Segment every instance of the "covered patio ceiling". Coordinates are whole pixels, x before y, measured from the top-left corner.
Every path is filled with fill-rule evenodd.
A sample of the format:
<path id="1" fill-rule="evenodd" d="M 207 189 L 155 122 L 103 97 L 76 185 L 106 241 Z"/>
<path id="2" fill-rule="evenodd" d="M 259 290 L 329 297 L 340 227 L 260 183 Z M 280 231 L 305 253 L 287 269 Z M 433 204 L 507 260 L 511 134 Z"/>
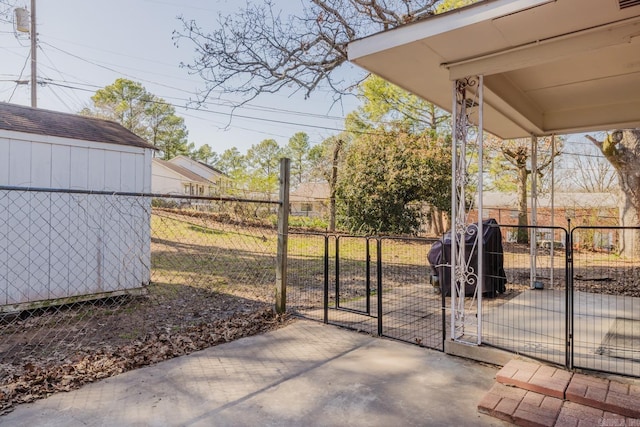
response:
<path id="1" fill-rule="evenodd" d="M 348 45 L 349 61 L 451 112 L 452 106 L 452 81 L 470 76 L 484 75 L 484 129 L 502 139 L 623 128 L 640 127 L 640 0 L 486 0 L 473 5 L 354 41 Z"/>

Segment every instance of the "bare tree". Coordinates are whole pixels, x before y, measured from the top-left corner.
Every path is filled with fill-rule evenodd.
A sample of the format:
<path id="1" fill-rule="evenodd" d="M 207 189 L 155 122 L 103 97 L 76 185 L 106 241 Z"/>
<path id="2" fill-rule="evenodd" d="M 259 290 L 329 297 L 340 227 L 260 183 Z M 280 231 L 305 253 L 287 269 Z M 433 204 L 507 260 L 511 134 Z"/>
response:
<path id="1" fill-rule="evenodd" d="M 604 157 L 600 151 L 595 152 L 595 146 L 590 149 L 584 147 L 580 148 L 576 147 L 570 151 L 565 151 L 563 156 L 566 160 L 565 165 L 567 169 L 562 178 L 566 185 L 579 191 L 592 192 L 611 192 L 617 189 L 617 178 L 615 170 L 609 161 Z"/>
<path id="2" fill-rule="evenodd" d="M 529 179 L 532 173 L 532 148 L 530 139 L 498 140 L 490 138 L 487 142 L 487 147 L 502 154 L 492 159 L 489 172 L 493 175 L 493 185 L 497 188 L 509 191 L 516 190 L 518 195 L 518 225 L 522 227 L 518 229 L 517 238 L 518 243 L 529 243 L 529 231 L 523 227 L 529 225 L 527 201 L 528 197 Z M 540 182 L 545 178 L 545 174 L 555 158 L 561 154 L 562 141 L 558 140 L 553 153 L 551 149 L 551 138 L 542 138 L 538 143 L 539 150 L 537 154 L 536 164 L 537 174 L 536 179 Z"/>
<path id="3" fill-rule="evenodd" d="M 347 132 L 327 138 L 322 143 L 311 148 L 309 155 L 313 175 L 326 181 L 329 185 L 330 196 L 329 199 L 329 214 L 330 216 L 329 231 L 335 231 L 336 225 L 336 197 L 338 178 L 338 172 L 343 162 L 346 149 L 351 137 Z"/>
<path id="4" fill-rule="evenodd" d="M 356 39 L 375 32 L 389 29 L 429 16 L 444 7 L 451 7 L 470 2 L 446 0 L 311 0 L 302 2 L 302 10 L 297 15 L 284 15 L 273 0 L 249 3 L 235 15 L 226 16 L 220 15 L 216 29 L 207 30 L 192 20 L 181 17 L 182 29 L 173 32 L 176 44 L 186 40 L 195 46 L 195 59 L 189 64 L 183 64 L 188 70 L 201 76 L 206 85 L 201 94 L 201 100 L 208 98 L 214 92 L 241 94 L 245 102 L 263 93 L 273 93 L 283 90 L 302 91 L 307 98 L 320 85 L 327 85 L 334 93 L 334 102 L 360 82 L 346 80 L 334 71 L 347 61 L 347 44 Z"/>

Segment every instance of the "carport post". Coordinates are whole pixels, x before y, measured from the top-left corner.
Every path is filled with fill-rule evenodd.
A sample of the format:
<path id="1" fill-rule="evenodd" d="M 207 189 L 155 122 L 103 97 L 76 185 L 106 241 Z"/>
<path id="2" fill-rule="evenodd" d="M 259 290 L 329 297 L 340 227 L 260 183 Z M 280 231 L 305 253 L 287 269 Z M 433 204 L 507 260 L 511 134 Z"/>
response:
<path id="1" fill-rule="evenodd" d="M 451 253 L 450 257 L 451 273 L 450 293 L 451 297 L 451 340 L 478 345 L 482 343 L 482 312 L 483 270 L 483 206 L 482 201 L 483 145 L 483 87 L 484 79 L 481 75 L 454 80 L 452 87 L 452 120 L 453 124 L 452 171 L 451 240 Z M 474 137 L 478 154 L 477 222 L 474 226 L 469 225 L 471 207 L 467 203 L 467 189 L 469 181 L 467 142 Z M 471 304 L 467 307 L 465 302 L 467 284 L 475 285 L 475 292 L 470 302 L 475 302 L 475 313 Z M 472 266 L 473 251 L 477 251 L 477 266 Z M 467 236 L 474 241 L 468 242 Z"/>
<path id="2" fill-rule="evenodd" d="M 286 158 L 281 158 L 280 163 L 280 183 L 279 202 L 277 232 L 277 254 L 276 277 L 276 313 L 281 314 L 286 312 L 287 265 L 288 231 L 288 219 L 290 210 L 289 201 L 290 173 L 290 159 Z"/>

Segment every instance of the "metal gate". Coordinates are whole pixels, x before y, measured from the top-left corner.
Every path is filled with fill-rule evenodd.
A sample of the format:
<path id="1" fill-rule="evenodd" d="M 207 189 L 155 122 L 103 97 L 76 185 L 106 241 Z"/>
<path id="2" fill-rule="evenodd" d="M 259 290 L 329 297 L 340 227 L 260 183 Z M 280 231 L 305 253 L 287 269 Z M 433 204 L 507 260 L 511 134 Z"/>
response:
<path id="1" fill-rule="evenodd" d="M 640 262 L 637 245 L 640 227 L 616 227 L 582 226 L 573 228 L 571 235 L 571 246 L 572 252 L 570 306 L 571 317 L 570 328 L 570 345 L 572 349 L 570 367 L 586 369 L 629 376 L 640 377 Z"/>
<path id="2" fill-rule="evenodd" d="M 499 225 L 503 241 L 502 248 L 503 267 L 506 280 L 506 291 L 491 298 L 482 298 L 482 344 L 496 347 L 518 354 L 564 366 L 568 363 L 569 348 L 567 342 L 569 321 L 568 300 L 568 274 L 571 251 L 566 229 L 559 227 L 543 227 Z"/>
<path id="3" fill-rule="evenodd" d="M 567 367 L 640 377 L 640 257 L 620 255 L 620 236 L 624 232 L 640 232 L 640 228 L 604 227 L 574 227 L 570 233 L 562 227 L 524 227 L 500 225 L 503 241 L 503 260 L 507 283 L 505 292 L 482 300 L 482 336 L 484 344 Z M 443 351 L 450 298 L 437 293 L 429 283 L 430 271 L 426 255 L 435 239 L 291 234 L 289 261 L 290 268 L 289 302 L 294 311 L 306 317 L 376 335 L 388 337 Z M 537 246 L 517 242 L 518 233 L 523 231 L 531 237 L 535 232 Z"/>
<path id="4" fill-rule="evenodd" d="M 289 306 L 299 314 L 309 318 L 371 334 L 400 340 L 442 351 L 444 350 L 444 319 L 443 298 L 430 283 L 431 270 L 426 256 L 435 239 L 350 236 L 342 235 L 298 234 L 292 233 L 289 242 L 289 290 L 288 296 Z"/>

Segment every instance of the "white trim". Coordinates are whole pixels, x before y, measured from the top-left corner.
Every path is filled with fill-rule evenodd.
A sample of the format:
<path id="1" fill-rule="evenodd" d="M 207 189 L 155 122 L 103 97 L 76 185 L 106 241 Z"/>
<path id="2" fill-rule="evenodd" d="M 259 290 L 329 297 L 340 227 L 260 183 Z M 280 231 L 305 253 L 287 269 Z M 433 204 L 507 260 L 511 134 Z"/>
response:
<path id="1" fill-rule="evenodd" d="M 191 164 L 192 164 L 206 174 L 215 174 L 220 175 L 220 174 L 197 161 L 188 157 L 183 155 L 180 155 L 168 160 L 168 162 L 181 166 L 175 161 L 183 159 L 186 160 Z M 193 171 L 192 172 L 202 176 L 202 177 L 206 179 L 204 175 Z"/>
<path id="2" fill-rule="evenodd" d="M 491 20 L 548 3 L 554 2 L 556 0 L 497 0 L 477 3 L 470 6 L 432 17 L 415 23 L 372 35 L 349 43 L 347 51 L 349 61 L 427 38 L 433 36 L 455 30 L 487 20 Z"/>

